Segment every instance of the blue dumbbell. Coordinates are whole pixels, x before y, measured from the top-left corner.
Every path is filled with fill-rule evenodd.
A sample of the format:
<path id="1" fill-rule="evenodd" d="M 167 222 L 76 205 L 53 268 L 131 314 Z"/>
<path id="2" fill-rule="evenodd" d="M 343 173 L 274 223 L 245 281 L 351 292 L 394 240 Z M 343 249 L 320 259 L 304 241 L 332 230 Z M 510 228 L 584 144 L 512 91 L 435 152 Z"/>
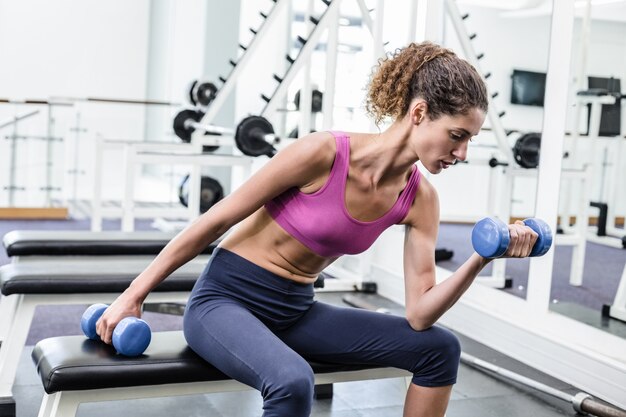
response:
<path id="1" fill-rule="evenodd" d="M 510 237 L 507 225 L 502 221 L 496 218 L 489 217 L 481 220 L 475 225 L 472 231 L 472 245 L 477 253 L 486 258 L 496 258 L 502 256 L 506 251 L 510 242 Z M 524 219 L 524 224 L 532 229 L 538 234 L 538 238 L 529 256 L 543 256 L 551 247 L 553 238 L 551 229 L 544 221 L 534 218 Z"/>
<path id="2" fill-rule="evenodd" d="M 126 317 L 120 321 L 113 331 L 112 339 L 113 345 L 118 353 L 127 356 L 137 356 L 142 354 L 151 342 L 151 331 L 149 325 L 143 320 L 133 317 Z M 96 333 L 96 323 L 108 306 L 105 304 L 93 304 L 83 314 L 81 320 L 81 328 L 83 332 L 89 339 L 100 340 L 99 336 Z"/>

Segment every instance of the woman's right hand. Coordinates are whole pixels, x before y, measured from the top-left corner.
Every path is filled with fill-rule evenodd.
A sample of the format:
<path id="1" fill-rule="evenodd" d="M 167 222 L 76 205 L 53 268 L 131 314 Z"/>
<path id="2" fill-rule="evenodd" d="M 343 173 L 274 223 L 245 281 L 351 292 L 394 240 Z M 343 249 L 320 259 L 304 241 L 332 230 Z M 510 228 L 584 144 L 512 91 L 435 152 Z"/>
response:
<path id="1" fill-rule="evenodd" d="M 127 317 L 141 317 L 141 302 L 137 298 L 130 295 L 127 290 L 118 297 L 105 311 L 97 322 L 96 325 L 96 332 L 104 343 L 108 344 L 112 344 L 112 335 L 114 329 L 121 320 Z"/>

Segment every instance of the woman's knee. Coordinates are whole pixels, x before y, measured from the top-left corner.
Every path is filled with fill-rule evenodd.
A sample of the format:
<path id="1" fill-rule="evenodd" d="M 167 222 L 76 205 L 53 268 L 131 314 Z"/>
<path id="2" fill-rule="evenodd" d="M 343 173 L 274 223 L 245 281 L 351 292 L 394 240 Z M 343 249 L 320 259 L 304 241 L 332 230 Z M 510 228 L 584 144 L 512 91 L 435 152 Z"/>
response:
<path id="1" fill-rule="evenodd" d="M 435 333 L 435 339 L 438 341 L 437 345 L 438 349 L 446 355 L 452 360 L 456 360 L 458 362 L 460 359 L 461 351 L 461 347 L 460 342 L 458 338 L 455 334 L 448 330 L 440 327 L 435 327 L 431 328 Z"/>
<path id="2" fill-rule="evenodd" d="M 283 414 L 279 415 L 294 415 L 292 416 L 307 415 L 310 411 L 312 406 L 314 391 L 314 374 L 307 362 L 306 366 L 298 366 L 294 367 L 284 366 L 278 366 L 280 369 L 272 378 L 261 390 L 264 400 L 264 408 L 266 411 L 276 409 L 280 409 Z"/>
<path id="3" fill-rule="evenodd" d="M 461 352 L 461 346 L 458 337 L 450 331 L 436 326 L 434 326 L 425 332 L 429 332 L 424 339 L 428 339 L 425 345 L 423 339 L 416 352 L 417 356 L 414 369 L 411 370 L 414 374 L 413 382 L 419 385 L 426 386 L 440 386 L 454 384 L 457 376 Z"/>

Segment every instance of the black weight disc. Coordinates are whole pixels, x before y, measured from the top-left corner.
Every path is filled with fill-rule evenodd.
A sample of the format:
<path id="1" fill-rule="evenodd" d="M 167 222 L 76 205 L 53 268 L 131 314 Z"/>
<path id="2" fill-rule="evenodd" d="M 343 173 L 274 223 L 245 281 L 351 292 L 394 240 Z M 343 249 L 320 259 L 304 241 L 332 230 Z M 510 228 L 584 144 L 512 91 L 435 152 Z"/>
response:
<path id="1" fill-rule="evenodd" d="M 192 81 L 189 85 L 187 95 L 187 100 L 188 100 L 190 104 L 195 105 L 193 106 L 197 105 L 194 94 L 194 90 L 198 82 L 197 80 L 192 80 Z"/>
<path id="2" fill-rule="evenodd" d="M 235 135 L 235 141 L 237 146 L 245 155 L 252 156 L 257 156 L 266 155 L 270 157 L 276 153 L 276 149 L 262 137 L 265 135 L 274 133 L 272 124 L 266 119 L 260 116 L 248 116 L 241 121 L 237 127 Z"/>
<path id="3" fill-rule="evenodd" d="M 215 97 L 217 93 L 217 88 L 214 83 L 208 82 L 203 82 L 196 85 L 194 89 L 194 96 L 195 100 L 198 105 L 207 106 L 212 102 Z"/>
<path id="4" fill-rule="evenodd" d="M 187 143 L 191 143 L 191 137 L 195 129 L 192 127 L 185 126 L 185 121 L 190 120 L 197 122 L 200 122 L 205 113 L 201 111 L 193 109 L 182 109 L 175 117 L 173 123 L 173 128 L 175 133 L 183 142 Z"/>
<path id="5" fill-rule="evenodd" d="M 200 202 L 200 212 L 203 213 L 207 211 L 216 203 L 221 200 L 224 196 L 223 188 L 217 180 L 208 176 L 202 176 L 201 179 Z M 189 175 L 186 175 L 180 183 L 178 196 L 180 202 L 183 206 L 188 207 L 189 191 Z"/>
<path id="6" fill-rule="evenodd" d="M 539 154 L 541 142 L 541 133 L 528 133 L 523 135 L 517 140 L 513 149 L 514 158 L 519 165 L 524 168 L 536 168 L 539 163 Z"/>
<path id="7" fill-rule="evenodd" d="M 312 92 L 311 111 L 314 113 L 322 111 L 323 97 L 323 93 L 315 88 Z M 301 92 L 298 90 L 294 98 L 294 103 L 297 110 L 300 110 L 300 96 Z"/>

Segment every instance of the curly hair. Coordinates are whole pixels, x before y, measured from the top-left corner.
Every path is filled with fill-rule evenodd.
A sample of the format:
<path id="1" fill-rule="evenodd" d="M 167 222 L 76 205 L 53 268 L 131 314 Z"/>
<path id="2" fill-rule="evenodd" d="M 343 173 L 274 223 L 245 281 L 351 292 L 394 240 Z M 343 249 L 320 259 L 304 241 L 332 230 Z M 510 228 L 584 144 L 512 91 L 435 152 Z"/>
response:
<path id="1" fill-rule="evenodd" d="M 404 116 L 409 109 L 410 102 L 415 98 L 422 98 L 428 103 L 428 117 L 434 120 L 443 115 L 467 114 L 472 108 L 478 108 L 486 112 L 488 108 L 487 90 L 483 79 L 473 66 L 459 57 L 452 51 L 431 42 L 412 43 L 379 60 L 372 74 L 366 101 L 366 110 L 377 124 L 388 117 L 396 120 Z"/>

